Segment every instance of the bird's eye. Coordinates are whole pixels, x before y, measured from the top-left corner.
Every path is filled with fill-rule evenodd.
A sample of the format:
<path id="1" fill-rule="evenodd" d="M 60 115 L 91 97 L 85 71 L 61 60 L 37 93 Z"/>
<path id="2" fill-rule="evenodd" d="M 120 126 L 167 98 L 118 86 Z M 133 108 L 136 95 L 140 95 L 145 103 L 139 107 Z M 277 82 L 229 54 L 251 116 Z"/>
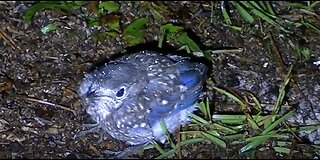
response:
<path id="1" fill-rule="evenodd" d="M 121 98 L 125 93 L 125 89 L 123 87 L 116 93 L 116 97 Z"/>

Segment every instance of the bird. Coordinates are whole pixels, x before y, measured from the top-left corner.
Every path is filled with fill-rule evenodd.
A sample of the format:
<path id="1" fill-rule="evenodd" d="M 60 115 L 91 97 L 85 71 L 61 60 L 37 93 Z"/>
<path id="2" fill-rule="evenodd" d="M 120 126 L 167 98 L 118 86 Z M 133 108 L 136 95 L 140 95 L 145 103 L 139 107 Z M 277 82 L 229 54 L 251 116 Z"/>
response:
<path id="1" fill-rule="evenodd" d="M 203 90 L 208 68 L 203 63 L 197 62 L 191 62 L 190 58 L 179 56 L 173 53 L 165 53 L 148 50 L 143 50 L 134 53 L 125 55 L 109 62 L 98 68 L 93 71 L 85 73 L 78 90 L 78 94 L 85 103 L 86 107 L 86 112 L 94 122 L 95 129 L 100 129 L 110 137 L 122 141 L 131 146 L 144 146 L 154 141 L 165 143 L 166 137 L 161 126 L 161 121 L 166 125 L 168 133 L 174 133 L 178 128 L 191 122 L 190 114 L 197 110 L 197 102 Z"/>

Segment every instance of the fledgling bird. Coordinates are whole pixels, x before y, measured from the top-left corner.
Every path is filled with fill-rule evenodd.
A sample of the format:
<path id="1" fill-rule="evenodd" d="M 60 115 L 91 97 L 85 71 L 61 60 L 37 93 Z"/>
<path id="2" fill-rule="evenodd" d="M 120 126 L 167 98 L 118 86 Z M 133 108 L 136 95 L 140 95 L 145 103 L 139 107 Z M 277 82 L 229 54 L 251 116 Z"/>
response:
<path id="1" fill-rule="evenodd" d="M 96 123 L 96 128 L 100 128 L 107 134 L 116 139 L 127 143 L 132 146 L 139 146 L 149 144 L 154 140 L 164 143 L 166 139 L 159 122 L 163 121 L 167 128 L 168 132 L 173 133 L 181 126 L 190 122 L 189 114 L 196 110 L 196 103 L 203 89 L 203 85 L 206 79 L 207 67 L 203 64 L 190 62 L 188 59 L 173 55 L 165 55 L 151 51 L 142 51 L 136 53 L 124 56 L 108 63 L 102 67 L 90 73 L 86 73 L 80 85 L 78 92 L 80 96 L 84 101 L 86 105 L 86 111 Z"/>

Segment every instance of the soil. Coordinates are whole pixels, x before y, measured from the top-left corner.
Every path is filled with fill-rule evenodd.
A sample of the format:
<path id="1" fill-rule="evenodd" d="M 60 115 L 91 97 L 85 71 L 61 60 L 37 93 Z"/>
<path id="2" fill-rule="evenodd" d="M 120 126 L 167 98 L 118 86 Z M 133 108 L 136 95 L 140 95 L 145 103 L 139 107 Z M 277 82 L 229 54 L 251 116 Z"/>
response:
<path id="1" fill-rule="evenodd" d="M 280 88 L 290 67 L 293 66 L 292 71 L 293 80 L 289 84 L 281 111 L 282 115 L 287 109 L 296 108 L 295 114 L 286 122 L 291 125 L 319 125 L 320 115 L 320 66 L 314 63 L 320 60 L 320 34 L 304 27 L 292 27 L 293 34 L 285 34 L 261 20 L 256 19 L 253 24 L 247 24 L 235 11 L 231 12 L 232 22 L 244 30 L 237 31 L 223 25 L 223 18 L 219 9 L 215 9 L 211 13 L 210 2 L 172 1 L 154 2 L 120 2 L 120 21 L 123 28 L 139 17 L 145 17 L 150 19 L 145 37 L 138 46 L 132 49 L 128 48 L 123 39 L 108 37 L 100 41 L 96 40 L 93 35 L 103 33 L 103 27 L 89 27 L 86 21 L 89 11 L 85 6 L 69 15 L 53 10 L 45 10 L 38 12 L 30 23 L 24 22 L 23 13 L 34 3 L 30 1 L 1 1 L 0 6 L 1 25 L 0 62 L 0 158 L 91 158 L 106 157 L 101 153 L 105 149 L 119 149 L 117 143 L 110 140 L 99 142 L 99 133 L 92 133 L 75 140 L 73 136 L 83 129 L 83 125 L 91 122 L 86 114 L 83 105 L 76 92 L 84 73 L 99 63 L 109 59 L 118 54 L 125 54 L 138 48 L 150 48 L 155 46 L 150 44 L 159 38 L 156 33 L 161 25 L 168 23 L 181 24 L 203 50 L 213 50 L 231 48 L 241 48 L 243 52 L 223 53 L 214 54 L 209 77 L 216 86 L 222 87 L 242 95 L 247 91 L 256 96 L 263 105 L 265 112 L 269 113 L 276 102 Z M 207 141 L 188 145 L 182 148 L 182 158 L 250 158 L 255 157 L 260 159 L 275 158 L 320 158 L 320 151 L 310 149 L 309 155 L 302 154 L 311 147 L 302 144 L 320 144 L 320 130 L 320 129 L 298 133 L 300 142 L 295 147 L 299 152 L 289 155 L 275 152 L 272 139 L 268 140 L 255 150 L 243 153 L 238 152 L 244 143 L 228 143 L 226 148 L 222 148 Z M 210 100 L 214 114 L 229 114 L 238 113 L 242 110 L 226 97 L 219 94 L 208 85 L 205 91 Z M 295 50 L 291 44 L 310 49 L 311 56 L 310 60 L 298 61 Z M 283 2 L 274 2 L 277 14 L 282 16 L 300 14 L 294 9 L 283 7 Z M 135 158 L 151 158 L 160 155 L 154 148 L 130 157 Z M 54 23 L 58 25 L 57 29 L 46 34 L 41 33 L 41 28 L 50 23 Z M 159 13 L 163 16 L 160 20 L 154 20 L 154 16 L 150 9 L 153 5 L 162 8 Z M 319 10 L 314 10 L 317 14 L 316 25 L 319 29 Z M 177 44 L 169 44 L 174 48 L 178 49 Z M 180 158 L 176 155 L 172 158 Z"/>

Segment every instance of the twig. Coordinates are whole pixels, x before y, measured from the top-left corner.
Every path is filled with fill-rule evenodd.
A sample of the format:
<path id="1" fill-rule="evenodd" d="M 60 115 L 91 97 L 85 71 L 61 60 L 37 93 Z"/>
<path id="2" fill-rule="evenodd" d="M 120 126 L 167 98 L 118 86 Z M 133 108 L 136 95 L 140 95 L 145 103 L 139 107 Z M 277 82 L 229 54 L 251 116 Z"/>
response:
<path id="1" fill-rule="evenodd" d="M 211 53 L 214 54 L 227 53 L 242 52 L 243 52 L 243 48 L 238 48 L 236 49 L 226 49 L 212 50 Z"/>
<path id="2" fill-rule="evenodd" d="M 102 155 L 94 146 L 90 144 L 89 146 L 89 150 L 90 149 L 96 154 L 100 157 L 102 157 Z"/>
<path id="3" fill-rule="evenodd" d="M 10 44 L 10 45 L 14 50 L 18 50 L 21 51 L 21 49 L 17 46 L 15 44 L 13 40 L 0 28 L 0 37 L 6 41 L 6 42 Z"/>
<path id="4" fill-rule="evenodd" d="M 44 101 L 33 98 L 27 97 L 23 97 L 23 99 L 30 101 L 36 102 L 38 103 L 45 104 L 60 108 L 66 110 L 70 111 L 71 112 L 75 115 L 76 115 L 76 111 L 67 107 L 57 104 L 56 104 L 49 102 Z"/>

